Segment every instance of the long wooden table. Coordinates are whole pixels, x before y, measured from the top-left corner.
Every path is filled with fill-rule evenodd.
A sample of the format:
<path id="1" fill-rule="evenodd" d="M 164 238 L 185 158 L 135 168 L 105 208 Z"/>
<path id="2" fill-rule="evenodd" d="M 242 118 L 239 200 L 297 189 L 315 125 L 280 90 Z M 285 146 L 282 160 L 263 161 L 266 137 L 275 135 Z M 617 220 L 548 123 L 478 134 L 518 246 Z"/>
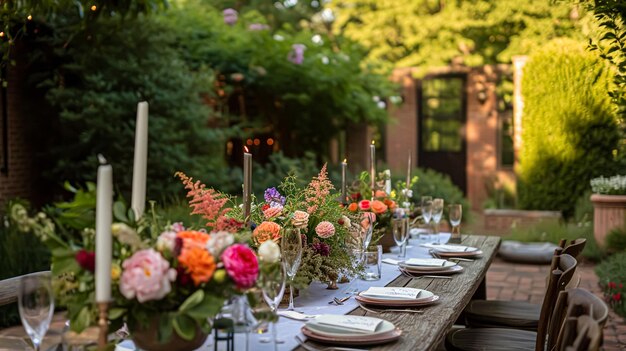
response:
<path id="1" fill-rule="evenodd" d="M 441 279 L 423 278 L 417 279 L 400 276 L 386 286 L 407 287 L 426 289 L 440 296 L 439 303 L 434 305 L 423 308 L 424 313 L 420 314 L 391 312 L 376 314 L 369 313 L 360 308 L 356 308 L 349 314 L 369 316 L 386 319 L 390 321 L 403 330 L 403 336 L 395 342 L 372 348 L 372 350 L 434 350 L 442 342 L 447 332 L 457 320 L 465 307 L 476 294 L 480 299 L 485 297 L 485 279 L 486 273 L 496 253 L 500 243 L 500 237 L 472 235 L 463 237 L 462 244 L 480 248 L 483 252 L 482 257 L 472 262 L 459 262 L 464 268 L 463 273 L 454 275 L 449 279 Z M 308 341 L 313 346 L 322 348 L 324 345 Z M 305 350 L 300 347 L 295 350 Z"/>

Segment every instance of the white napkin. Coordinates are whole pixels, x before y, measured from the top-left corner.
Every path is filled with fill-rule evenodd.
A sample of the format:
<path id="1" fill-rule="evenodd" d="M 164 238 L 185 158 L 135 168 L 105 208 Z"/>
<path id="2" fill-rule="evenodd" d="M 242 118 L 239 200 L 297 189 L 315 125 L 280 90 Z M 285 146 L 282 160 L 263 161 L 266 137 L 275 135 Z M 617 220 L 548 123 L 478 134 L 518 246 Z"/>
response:
<path id="1" fill-rule="evenodd" d="M 425 259 L 417 258 L 412 258 L 405 261 L 404 264 L 410 266 L 415 266 L 436 267 L 444 267 L 446 263 L 449 261 L 443 259 L 429 258 L 423 258 Z"/>
<path id="2" fill-rule="evenodd" d="M 478 249 L 474 247 L 465 246 L 461 245 L 457 245 L 437 244 L 432 244 L 428 243 L 430 244 L 422 244 L 421 246 L 433 249 L 437 251 L 446 252 L 470 252 L 477 251 Z"/>
<path id="3" fill-rule="evenodd" d="M 322 326 L 327 330 L 349 331 L 352 332 L 365 334 L 374 333 L 383 321 L 382 319 L 370 317 L 347 315 L 319 315 L 313 320 L 308 323 L 310 323 Z"/>
<path id="4" fill-rule="evenodd" d="M 301 321 L 305 321 L 313 319 L 317 317 L 316 315 L 307 315 L 296 311 L 284 310 L 282 311 L 278 311 L 279 316 L 295 320 Z"/>
<path id="5" fill-rule="evenodd" d="M 399 261 L 400 262 L 402 261 L 390 258 L 385 258 L 381 261 L 384 263 L 390 264 L 393 265 L 398 265 Z"/>
<path id="6" fill-rule="evenodd" d="M 365 291 L 360 293 L 361 296 L 379 298 L 395 299 L 410 300 L 415 299 L 418 297 L 422 290 L 413 288 L 397 287 L 371 287 Z"/>

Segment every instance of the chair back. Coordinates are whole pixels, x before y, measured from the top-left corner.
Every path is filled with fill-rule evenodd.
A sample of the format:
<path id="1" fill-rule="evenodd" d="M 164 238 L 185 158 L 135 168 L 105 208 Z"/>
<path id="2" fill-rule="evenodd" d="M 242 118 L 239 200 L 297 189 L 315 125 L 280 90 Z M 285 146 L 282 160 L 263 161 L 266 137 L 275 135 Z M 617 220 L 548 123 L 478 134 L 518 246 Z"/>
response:
<path id="1" fill-rule="evenodd" d="M 604 301 L 587 290 L 579 288 L 565 290 L 560 292 L 555 305 L 550 324 L 550 328 L 548 338 L 548 348 L 562 351 L 569 347 L 575 346 L 574 350 L 597 350 L 601 344 L 602 340 L 602 330 L 608 318 L 609 309 Z"/>
<path id="2" fill-rule="evenodd" d="M 19 276 L 3 280 L 0 281 L 0 306 L 1 306 L 13 303 L 17 301 L 20 280 L 24 277 L 44 275 L 49 275 L 51 271 L 40 271 L 42 272 L 37 272 Z"/>
<path id="3" fill-rule="evenodd" d="M 581 254 L 585 247 L 586 243 L 586 239 L 582 238 L 572 240 L 569 245 L 564 246 L 563 251 L 563 253 L 568 254 L 578 260 L 580 254 Z"/>
<path id="4" fill-rule="evenodd" d="M 549 275 L 546 292 L 541 308 L 536 341 L 536 351 L 544 351 L 546 338 L 548 334 L 548 329 L 556 301 L 560 291 L 564 290 L 574 274 L 577 264 L 576 259 L 567 254 L 562 254 L 562 248 L 556 248 L 551 265 L 552 270 Z"/>

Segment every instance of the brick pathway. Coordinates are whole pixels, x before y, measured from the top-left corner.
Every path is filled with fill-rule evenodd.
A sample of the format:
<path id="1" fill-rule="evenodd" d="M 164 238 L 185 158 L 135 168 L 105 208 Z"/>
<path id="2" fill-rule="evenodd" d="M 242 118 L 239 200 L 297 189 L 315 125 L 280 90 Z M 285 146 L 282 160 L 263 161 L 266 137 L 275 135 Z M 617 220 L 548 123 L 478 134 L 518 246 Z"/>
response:
<path id="1" fill-rule="evenodd" d="M 508 263 L 496 258 L 489 269 L 487 276 L 487 299 L 516 300 L 528 301 L 532 303 L 541 304 L 543 299 L 549 266 L 545 265 L 532 265 Z M 604 332 L 604 351 L 626 350 L 626 320 L 611 311 Z M 597 295 L 602 297 L 602 292 L 598 284 L 598 279 L 593 271 L 594 265 L 583 263 L 577 267 L 577 273 L 581 280 L 580 287 L 590 290 Z"/>

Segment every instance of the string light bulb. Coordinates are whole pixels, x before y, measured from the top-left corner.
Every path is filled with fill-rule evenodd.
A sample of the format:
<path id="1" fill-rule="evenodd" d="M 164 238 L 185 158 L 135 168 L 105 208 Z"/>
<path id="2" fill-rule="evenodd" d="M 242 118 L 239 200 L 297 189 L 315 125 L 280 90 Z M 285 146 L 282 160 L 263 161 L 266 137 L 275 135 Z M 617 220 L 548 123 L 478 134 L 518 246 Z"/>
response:
<path id="1" fill-rule="evenodd" d="M 91 7 L 91 11 L 96 11 L 97 10 L 97 6 L 96 5 L 92 5 Z"/>
<path id="2" fill-rule="evenodd" d="M 27 18 L 30 22 L 31 21 L 33 17 L 31 16 L 33 15 L 28 15 Z"/>
<path id="3" fill-rule="evenodd" d="M 0 37 L 4 37 L 5 35 L 5 33 L 4 32 L 0 32 Z"/>

